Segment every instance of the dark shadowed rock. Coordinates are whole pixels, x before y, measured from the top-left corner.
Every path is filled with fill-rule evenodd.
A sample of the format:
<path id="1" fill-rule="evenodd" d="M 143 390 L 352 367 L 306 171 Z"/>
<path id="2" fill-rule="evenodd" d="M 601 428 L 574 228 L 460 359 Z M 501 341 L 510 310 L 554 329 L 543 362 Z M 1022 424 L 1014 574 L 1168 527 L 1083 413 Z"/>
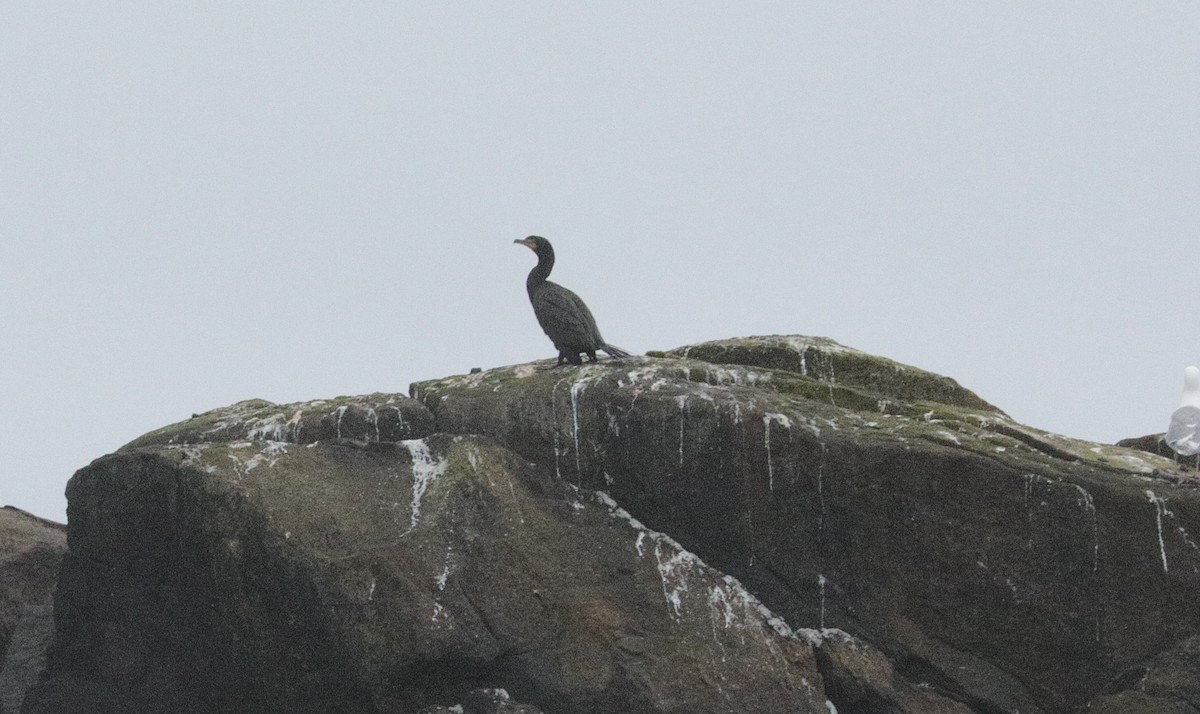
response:
<path id="1" fill-rule="evenodd" d="M 440 431 L 489 434 L 563 481 L 606 490 L 647 526 L 669 533 L 711 565 L 735 576 L 794 627 L 844 629 L 888 656 L 897 691 L 934 693 L 982 712 L 1064 712 L 1085 705 L 1120 673 L 1200 631 L 1200 553 L 1192 534 L 1200 532 L 1198 482 L 1164 458 L 1124 448 L 1077 441 L 1020 425 L 954 383 L 917 375 L 855 352 L 862 367 L 839 369 L 834 359 L 849 349 L 812 338 L 770 338 L 676 352 L 726 361 L 719 364 L 684 358 L 635 358 L 566 370 L 539 371 L 525 365 L 414 385 L 413 394 L 434 412 Z M 870 659 L 858 676 L 841 678 L 850 701 L 879 701 L 883 695 L 859 694 L 879 660 Z M 925 712 L 895 695 L 887 705 Z M 836 366 L 814 372 L 824 360 Z M 840 708 L 836 686 L 829 693 Z"/>
<path id="2" fill-rule="evenodd" d="M 812 646 L 768 611 L 735 580 L 708 567 L 667 536 L 643 527 L 606 497 L 537 474 L 525 461 L 485 439 L 437 435 L 398 443 L 335 442 L 303 445 L 264 441 L 128 447 L 79 471 L 68 485 L 70 544 L 56 605 L 59 629 L 47 680 L 31 692 L 28 713 L 100 710 L 135 712 L 411 712 L 437 705 L 489 712 L 478 689 L 506 689 L 514 701 L 495 703 L 497 712 L 827 712 Z"/>
<path id="3" fill-rule="evenodd" d="M 1090 702 L 1086 711 L 1101 714 L 1195 714 L 1200 711 L 1200 678 L 1196 677 L 1200 669 L 1200 637 L 1193 636 L 1160 654 L 1148 662 L 1131 668 L 1110 683 L 1109 691 Z"/>
<path id="4" fill-rule="evenodd" d="M 968 714 L 973 711 L 964 704 L 938 696 L 929 690 L 928 682 L 911 683 L 896 674 L 894 665 L 884 654 L 869 644 L 840 630 L 826 630 L 811 638 L 817 647 L 818 666 L 824 681 L 827 695 L 831 701 L 836 701 L 839 711 L 856 712 L 920 712 L 924 714 Z"/>
<path id="5" fill-rule="evenodd" d="M 25 606 L 10 639 L 0 673 L 0 712 L 19 712 L 26 693 L 36 682 L 45 666 L 47 652 L 54 638 L 53 599 L 51 595 L 47 595 L 42 602 Z"/>
<path id="6" fill-rule="evenodd" d="M 1166 443 L 1163 438 L 1164 434 L 1160 433 L 1139 437 L 1124 439 L 1117 442 L 1117 446 L 1145 451 L 1169 458 L 1171 458 L 1174 453 Z"/>
<path id="7" fill-rule="evenodd" d="M 60 562 L 66 549 L 65 526 L 32 515 L 20 510 L 7 506 L 0 509 L 0 711 L 18 712 L 26 689 L 32 684 L 42 666 L 51 628 L 48 621 L 50 600 L 53 594 Z"/>

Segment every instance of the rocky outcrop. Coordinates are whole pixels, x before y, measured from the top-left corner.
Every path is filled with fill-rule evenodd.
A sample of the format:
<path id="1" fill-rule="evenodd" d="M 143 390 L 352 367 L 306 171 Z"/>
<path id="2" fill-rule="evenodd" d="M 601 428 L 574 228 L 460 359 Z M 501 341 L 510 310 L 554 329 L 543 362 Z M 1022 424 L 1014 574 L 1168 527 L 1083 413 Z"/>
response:
<path id="1" fill-rule="evenodd" d="M 1084 706 L 1131 666 L 1153 658 L 1198 631 L 1200 612 L 1192 606 L 1200 589 L 1200 555 L 1191 534 L 1200 531 L 1196 482 L 1165 459 L 1123 448 L 1076 441 L 1022 426 L 957 385 L 920 386 L 923 373 L 885 360 L 848 371 L 844 382 L 836 366 L 813 374 L 812 367 L 847 350 L 825 340 L 766 337 L 673 351 L 676 357 L 625 360 L 558 372 L 519 367 L 414 385 L 414 394 L 434 412 L 440 430 L 487 434 L 580 488 L 603 489 L 650 527 L 669 533 L 713 566 L 736 577 L 794 627 L 840 627 L 885 652 L 897 676 L 923 691 L 937 692 L 977 711 L 1065 712 Z M 721 364 L 686 358 L 684 354 L 724 360 Z M 790 347 L 797 356 L 789 361 L 780 354 Z"/>
<path id="2" fill-rule="evenodd" d="M 478 689 L 502 689 L 547 712 L 827 712 L 813 645 L 767 611 L 739 582 L 710 568 L 664 534 L 647 529 L 605 496 L 548 477 L 491 440 L 442 434 L 401 441 L 379 441 L 373 429 L 329 442 L 248 441 L 261 432 L 263 404 L 241 404 L 221 412 L 221 431 L 184 426 L 159 431 L 78 472 L 68 486 L 71 545 L 56 605 L 59 629 L 48 680 L 32 691 L 26 712 L 97 711 L 146 712 L 405 712 L 458 702 L 482 711 Z M 378 400 L 411 412 L 419 405 L 394 395 Z M 282 412 L 328 411 L 323 405 L 290 406 Z M 495 711 L 537 711 L 509 701 Z M 187 442 L 204 433 L 231 441 Z M 270 435 L 294 437 L 286 428 Z"/>
<path id="3" fill-rule="evenodd" d="M 382 394 L 282 406 L 247 401 L 153 432 L 78 472 L 68 487 L 71 545 L 56 600 L 57 634 L 46 678 L 27 697 L 25 712 L 107 711 L 586 712 L 1002 712 L 1141 711 L 1119 707 L 1193 707 L 1200 588 L 1199 505 L 1195 477 L 1153 454 L 1073 440 L 1023 426 L 952 380 L 817 338 L 771 337 L 727 340 L 576 368 L 520 365 L 412 385 L 412 398 Z"/>
<path id="4" fill-rule="evenodd" d="M 0 509 L 0 712 L 19 712 L 25 690 L 31 685 L 44 664 L 45 651 L 52 632 L 51 603 L 60 562 L 66 547 L 65 526 L 39 518 L 18 509 L 7 506 Z"/>

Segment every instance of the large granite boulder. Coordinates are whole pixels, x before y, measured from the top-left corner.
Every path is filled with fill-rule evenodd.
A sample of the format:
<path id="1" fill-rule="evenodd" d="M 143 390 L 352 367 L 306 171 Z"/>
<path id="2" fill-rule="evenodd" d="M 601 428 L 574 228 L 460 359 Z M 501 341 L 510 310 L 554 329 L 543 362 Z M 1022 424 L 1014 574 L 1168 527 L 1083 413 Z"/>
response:
<path id="1" fill-rule="evenodd" d="M 601 492 L 583 490 L 551 477 L 487 438 L 438 434 L 398 441 L 381 440 L 374 428 L 327 441 L 298 443 L 262 438 L 261 415 L 245 419 L 246 408 L 271 410 L 270 405 L 243 403 L 221 429 L 186 424 L 157 432 L 79 471 L 68 485 L 70 546 L 56 602 L 58 633 L 47 680 L 30 692 L 25 712 L 402 712 L 454 710 L 530 712 L 828 712 L 811 633 L 795 633 L 734 579 L 707 566 L 668 536 L 645 527 Z M 401 397 L 392 397 L 408 413 L 424 408 Z M 295 439 L 294 432 L 282 428 L 264 435 Z M 487 693 L 502 689 L 506 699 L 489 703 Z M 304 413 L 329 411 L 325 405 L 298 407 Z"/>
<path id="2" fill-rule="evenodd" d="M 770 337 L 722 341 L 576 368 L 522 365 L 414 384 L 411 396 L 379 394 L 283 406 L 247 401 L 153 432 L 78 472 L 69 485 L 70 544 L 55 605 L 57 631 L 46 677 L 25 699 L 26 714 L 70 712 L 813 712 L 922 714 L 1194 711 L 1200 619 L 1199 495 L 1195 475 L 1152 453 L 1073 440 L 1023 426 L 952 380 L 818 338 Z"/>
<path id="3" fill-rule="evenodd" d="M 727 341 L 566 370 L 521 366 L 416 384 L 412 392 L 434 413 L 439 431 L 487 434 L 568 483 L 607 491 L 646 526 L 668 533 L 715 568 L 735 576 L 793 627 L 841 627 L 888 656 L 894 676 L 982 712 L 1068 712 L 1103 694 L 1130 668 L 1168 651 L 1200 629 L 1200 553 L 1192 534 L 1200 532 L 1200 499 L 1195 478 L 1179 471 L 1172 461 L 1140 451 L 1073 440 L 1023 426 L 951 381 L 819 339 L 770 337 Z M 857 363 L 853 369 L 837 366 L 849 353 Z"/>
<path id="4" fill-rule="evenodd" d="M 44 663 L 45 652 L 52 631 L 51 604 L 60 563 L 66 548 L 66 526 L 46 520 L 12 507 L 0 507 L 0 713 L 19 711 L 25 691 L 35 680 Z"/>

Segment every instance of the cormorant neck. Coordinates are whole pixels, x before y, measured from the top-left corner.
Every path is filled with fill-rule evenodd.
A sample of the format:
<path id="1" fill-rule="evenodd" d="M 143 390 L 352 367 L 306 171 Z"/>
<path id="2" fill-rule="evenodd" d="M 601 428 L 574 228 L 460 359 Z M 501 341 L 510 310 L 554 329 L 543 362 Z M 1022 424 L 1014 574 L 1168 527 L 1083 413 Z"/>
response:
<path id="1" fill-rule="evenodd" d="M 526 281 L 527 291 L 531 294 L 546 281 L 553 267 L 555 259 L 553 249 L 549 246 L 544 246 L 537 251 L 538 263 L 529 273 Z"/>

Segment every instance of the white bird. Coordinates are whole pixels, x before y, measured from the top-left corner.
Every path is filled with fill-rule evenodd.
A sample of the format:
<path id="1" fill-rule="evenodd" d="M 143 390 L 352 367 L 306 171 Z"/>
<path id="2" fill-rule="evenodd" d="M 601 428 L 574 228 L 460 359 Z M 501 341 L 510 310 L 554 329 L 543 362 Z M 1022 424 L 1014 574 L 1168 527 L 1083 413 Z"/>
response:
<path id="1" fill-rule="evenodd" d="M 1179 407 L 1172 413 L 1171 420 L 1164 438 L 1168 445 L 1180 456 L 1200 455 L 1200 367 L 1190 366 L 1185 369 L 1184 387 Z"/>

